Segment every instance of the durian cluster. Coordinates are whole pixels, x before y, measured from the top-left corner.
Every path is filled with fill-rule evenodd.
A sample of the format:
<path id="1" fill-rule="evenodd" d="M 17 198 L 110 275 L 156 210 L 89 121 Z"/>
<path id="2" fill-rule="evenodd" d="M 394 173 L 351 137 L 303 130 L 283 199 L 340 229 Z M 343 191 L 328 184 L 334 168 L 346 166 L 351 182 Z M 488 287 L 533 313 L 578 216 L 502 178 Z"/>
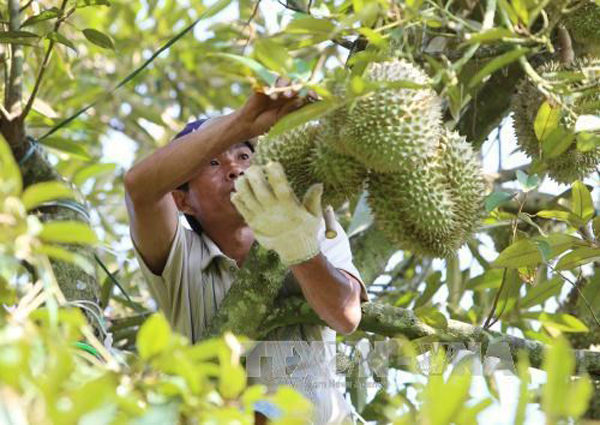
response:
<path id="1" fill-rule="evenodd" d="M 261 164 L 270 160 L 281 162 L 296 193 L 300 195 L 314 182 L 324 183 L 324 202 L 338 206 L 346 200 L 360 194 L 365 186 L 369 194 L 368 200 L 376 222 L 390 240 L 403 249 L 425 256 L 446 257 L 454 253 L 475 229 L 482 215 L 485 186 L 480 165 L 471 147 L 463 137 L 443 126 L 440 100 L 429 86 L 429 78 L 420 68 L 404 60 L 395 60 L 390 62 L 372 63 L 363 76 L 368 83 L 380 83 L 379 88 L 355 99 L 347 105 L 331 113 L 317 123 L 308 123 L 277 137 L 264 136 L 259 139 L 256 159 Z M 410 82 L 415 87 L 405 88 L 406 84 L 392 84 L 395 82 Z M 344 97 L 343 89 L 336 89 L 335 94 Z"/>
<path id="2" fill-rule="evenodd" d="M 600 146 L 584 153 L 578 150 L 575 142 L 563 153 L 553 158 L 544 158 L 541 144 L 536 135 L 534 128 L 534 123 L 540 107 L 545 101 L 549 101 L 534 82 L 528 79 L 522 79 L 517 88 L 517 92 L 512 101 L 513 123 L 519 147 L 530 157 L 543 160 L 546 166 L 548 175 L 559 183 L 570 183 L 578 179 L 582 179 L 592 173 L 600 162 Z M 537 71 L 541 77 L 557 87 L 562 86 L 562 90 L 556 94 L 563 105 L 560 112 L 561 117 L 561 125 L 568 131 L 574 131 L 575 117 L 586 114 L 595 115 L 600 115 L 600 58 L 588 57 L 583 57 L 567 65 L 552 61 L 541 66 Z"/>
<path id="3" fill-rule="evenodd" d="M 564 23 L 571 36 L 576 42 L 586 46 L 588 51 L 600 53 L 600 5 L 593 0 L 583 0 L 572 7 L 573 11 L 564 18 Z"/>

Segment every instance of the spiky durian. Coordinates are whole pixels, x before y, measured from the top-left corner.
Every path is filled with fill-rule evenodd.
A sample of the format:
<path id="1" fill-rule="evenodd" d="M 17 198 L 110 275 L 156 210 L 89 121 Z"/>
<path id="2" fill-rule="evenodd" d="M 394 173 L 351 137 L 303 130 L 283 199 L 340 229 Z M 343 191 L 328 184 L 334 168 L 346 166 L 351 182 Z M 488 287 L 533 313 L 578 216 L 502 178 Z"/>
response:
<path id="1" fill-rule="evenodd" d="M 311 170 L 316 180 L 322 182 L 324 186 L 323 200 L 323 204 L 329 204 L 336 208 L 340 207 L 347 199 L 360 195 L 367 174 L 367 170 L 362 164 L 351 157 L 339 153 L 331 148 L 326 141 L 332 135 L 325 125 L 320 125 L 322 130 L 318 132 L 315 145 L 310 158 L 311 166 Z"/>
<path id="2" fill-rule="evenodd" d="M 457 248 L 453 242 L 456 231 L 455 207 L 448 187 L 441 173 L 435 157 L 430 157 L 423 160 L 418 160 L 403 170 L 395 173 L 371 173 L 368 178 L 369 205 L 371 206 L 376 221 L 389 238 L 395 242 L 402 248 L 424 255 L 438 257 L 445 257 Z"/>
<path id="3" fill-rule="evenodd" d="M 352 156 L 377 172 L 393 172 L 401 170 L 411 163 L 413 157 L 424 158 L 435 149 L 441 130 L 441 109 L 439 99 L 431 88 L 382 88 L 357 99 L 353 105 L 336 112 L 337 117 L 343 117 L 343 123 L 339 125 L 340 137 L 332 141 L 337 150 Z M 396 60 L 388 62 L 370 64 L 365 74 L 365 81 L 384 82 L 405 81 L 423 85 L 429 84 L 429 77 L 420 69 L 406 60 Z"/>
<path id="4" fill-rule="evenodd" d="M 463 136 L 454 131 L 446 130 L 440 139 L 440 158 L 443 175 L 448 185 L 454 204 L 457 225 L 463 233 L 462 240 L 474 232 L 483 216 L 486 185 L 483 177 L 481 164 L 470 145 Z"/>
<path id="5" fill-rule="evenodd" d="M 600 53 L 600 5 L 596 4 L 593 0 L 585 0 L 576 5 L 573 12 L 564 17 L 564 21 L 565 25 L 569 31 L 572 38 L 580 44 L 588 46 L 588 50 L 592 50 Z"/>
<path id="6" fill-rule="evenodd" d="M 527 78 L 519 83 L 516 94 L 513 98 L 512 110 L 514 111 L 513 123 L 517 138 L 518 145 L 529 156 L 533 158 L 542 158 L 547 166 L 548 175 L 560 183 L 569 183 L 575 180 L 583 178 L 593 172 L 600 161 L 600 147 L 584 152 L 578 151 L 574 142 L 564 153 L 554 158 L 543 158 L 541 145 L 536 136 L 534 129 L 534 123 L 540 106 L 547 100 L 535 84 Z M 559 95 L 561 102 L 571 111 L 561 110 L 562 115 L 561 124 L 572 131 L 575 123 L 574 116 L 586 114 L 600 114 L 600 90 L 598 86 L 600 82 L 600 59 L 590 57 L 579 59 L 569 65 L 560 64 L 555 62 L 549 62 L 538 69 L 538 73 L 545 79 L 555 84 L 560 84 L 565 87 Z M 580 74 L 578 79 L 573 78 L 574 74 Z"/>
<path id="7" fill-rule="evenodd" d="M 256 152 L 252 162 L 263 165 L 271 161 L 275 161 L 280 162 L 285 171 L 287 177 L 297 196 L 301 197 L 312 184 L 317 182 L 311 170 L 311 164 L 310 160 L 312 151 L 315 145 L 315 139 L 319 126 L 315 123 L 311 122 L 294 128 L 281 135 L 274 137 L 267 135 L 259 137 Z"/>

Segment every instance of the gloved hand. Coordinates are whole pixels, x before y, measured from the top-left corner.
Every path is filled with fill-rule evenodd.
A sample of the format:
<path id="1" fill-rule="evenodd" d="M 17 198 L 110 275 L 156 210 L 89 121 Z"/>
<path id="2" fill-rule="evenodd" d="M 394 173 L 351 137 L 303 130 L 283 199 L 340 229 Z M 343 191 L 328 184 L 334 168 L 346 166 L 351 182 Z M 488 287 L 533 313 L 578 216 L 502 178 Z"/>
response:
<path id="1" fill-rule="evenodd" d="M 317 233 L 322 220 L 321 197 L 323 189 L 322 184 L 316 184 L 310 187 L 304 196 L 303 203 L 299 202 L 288 182 L 281 164 L 274 162 L 262 167 L 254 165 L 248 168 L 243 175 L 236 180 L 235 185 L 236 192 L 231 197 L 232 202 L 254 232 L 255 238 L 263 247 L 276 251 L 284 264 L 289 266 L 303 262 L 317 255 L 320 251 Z"/>

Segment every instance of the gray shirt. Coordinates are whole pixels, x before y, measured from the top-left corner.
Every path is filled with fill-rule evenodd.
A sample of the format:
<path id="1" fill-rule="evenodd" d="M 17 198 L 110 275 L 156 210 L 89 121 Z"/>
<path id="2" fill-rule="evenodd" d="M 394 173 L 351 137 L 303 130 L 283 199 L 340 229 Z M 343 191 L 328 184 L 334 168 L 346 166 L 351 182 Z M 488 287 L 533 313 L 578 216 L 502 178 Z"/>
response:
<path id="1" fill-rule="evenodd" d="M 134 250 L 142 273 L 149 285 L 150 291 L 174 329 L 195 342 L 209 326 L 231 285 L 237 268 L 235 261 L 223 254 L 217 245 L 205 234 L 199 235 L 179 223 L 162 275 L 155 275 L 146 265 L 134 243 Z M 330 327 L 315 325 L 294 325 L 279 328 L 270 333 L 265 340 L 257 345 L 249 356 L 247 365 L 250 384 L 261 383 L 272 392 L 280 385 L 290 385 L 315 404 L 314 422 L 318 424 L 341 423 L 348 420 L 351 411 L 339 388 L 343 384 L 335 375 L 335 345 L 336 333 Z M 326 239 L 324 222 L 319 231 L 319 240 L 322 253 L 334 267 L 344 270 L 357 278 L 362 284 L 361 299 L 368 300 L 367 292 L 353 263 L 348 239 L 342 227 L 336 222 L 337 238 Z M 285 279 L 279 296 L 302 295 L 301 290 L 294 279 Z"/>

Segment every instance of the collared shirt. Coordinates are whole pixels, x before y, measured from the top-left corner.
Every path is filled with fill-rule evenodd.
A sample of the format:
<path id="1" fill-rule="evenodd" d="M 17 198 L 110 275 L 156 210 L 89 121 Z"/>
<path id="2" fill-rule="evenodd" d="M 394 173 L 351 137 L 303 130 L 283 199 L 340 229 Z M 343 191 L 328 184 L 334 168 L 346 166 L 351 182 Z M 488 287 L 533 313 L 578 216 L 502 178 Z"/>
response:
<path id="1" fill-rule="evenodd" d="M 237 266 L 234 260 L 226 256 L 206 234 L 199 235 L 179 223 L 170 250 L 166 264 L 161 275 L 156 275 L 148 268 L 134 244 L 134 250 L 142 273 L 149 285 L 150 291 L 173 328 L 194 342 L 198 340 L 210 324 L 233 282 Z M 264 339 L 270 341 L 283 341 L 283 344 L 261 343 L 255 349 L 254 353 L 260 353 L 269 359 L 268 367 L 261 359 L 261 369 L 258 377 L 249 372 L 249 384 L 262 383 L 271 391 L 283 384 L 292 386 L 315 404 L 314 424 L 341 423 L 350 416 L 350 408 L 339 390 L 340 383 L 335 374 L 335 331 L 326 326 L 314 325 L 293 325 L 275 329 Z M 318 236 L 322 253 L 334 267 L 344 270 L 358 279 L 361 284 L 361 300 L 368 300 L 366 289 L 360 278 L 360 274 L 352 262 L 352 256 L 348 239 L 342 227 L 336 222 L 337 238 L 327 240 L 323 221 Z M 282 299 L 291 295 L 303 295 L 295 279 L 285 279 L 279 295 Z"/>

